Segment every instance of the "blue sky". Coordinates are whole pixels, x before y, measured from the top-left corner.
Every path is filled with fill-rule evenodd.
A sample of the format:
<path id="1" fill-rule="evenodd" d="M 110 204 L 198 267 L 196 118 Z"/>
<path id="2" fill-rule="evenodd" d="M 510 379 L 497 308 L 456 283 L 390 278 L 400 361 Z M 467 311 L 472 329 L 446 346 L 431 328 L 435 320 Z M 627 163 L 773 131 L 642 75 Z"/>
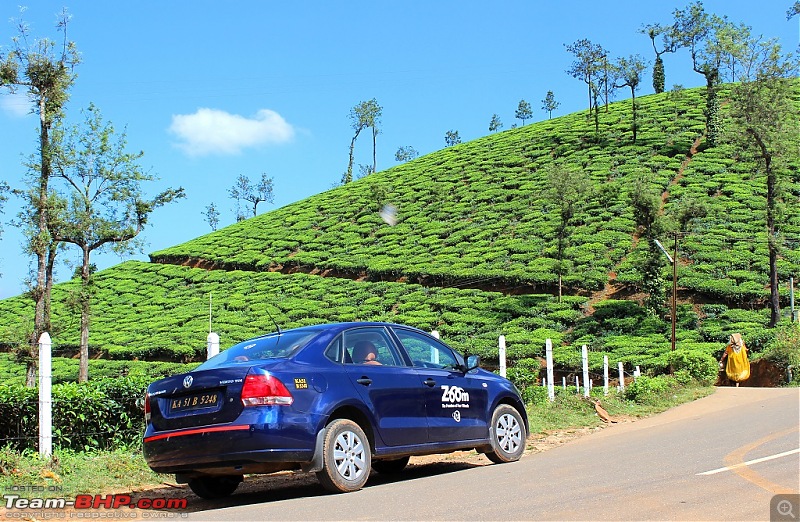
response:
<path id="1" fill-rule="evenodd" d="M 399 146 L 412 146 L 422 155 L 444 148 L 445 132 L 456 129 L 464 142 L 487 134 L 490 117 L 497 112 L 506 130 L 516 123 L 514 112 L 521 98 L 532 104 L 535 122 L 548 117 L 539 107 L 549 89 L 561 104 L 554 116 L 586 108 L 585 85 L 564 73 L 573 59 L 563 46 L 585 37 L 604 46 L 615 57 L 638 53 L 653 62 L 649 38 L 637 32 L 643 23 L 670 22 L 673 9 L 685 7 L 689 2 L 626 0 L 601 2 L 570 0 L 555 2 L 515 1 L 305 1 L 289 2 L 247 1 L 77 1 L 69 2 L 33 1 L 24 16 L 36 37 L 60 38 L 54 27 L 57 13 L 66 5 L 72 16 L 68 34 L 83 55 L 68 107 L 68 121 L 80 122 L 80 110 L 94 103 L 118 130 L 127 129 L 129 149 L 145 151 L 141 164 L 161 179 L 146 188 L 152 194 L 170 187 L 184 186 L 188 198 L 156 211 L 145 234 L 145 254 L 211 232 L 201 213 L 213 201 L 221 211 L 221 226 L 234 223 L 234 202 L 226 194 L 240 173 L 256 181 L 263 172 L 274 178 L 275 205 L 261 204 L 259 214 L 332 188 L 346 168 L 352 131 L 347 113 L 360 101 L 375 98 L 384 110 L 377 145 L 378 171 L 395 165 L 394 155 Z M 14 187 L 21 187 L 23 157 L 35 152 L 38 122 L 25 98 L 0 95 L 0 177 Z M 793 0 L 717 0 L 704 2 L 706 10 L 752 26 L 755 33 L 780 38 L 785 48 L 797 49 L 800 17 L 787 22 L 785 15 Z M 7 222 L 18 212 L 18 202 L 11 198 L 1 215 L 4 231 L 0 239 L 0 299 L 21 293 L 31 262 L 23 253 L 21 235 Z M 692 71 L 687 52 L 664 56 L 668 88 L 677 83 L 687 87 L 703 85 L 702 77 Z M 16 28 L 9 20 L 20 16 L 15 2 L 0 2 L 0 45 L 6 52 Z M 371 139 L 365 132 L 356 148 L 355 165 L 371 163 Z M 121 262 L 118 256 L 107 254 L 92 257 L 101 269 Z M 80 253 L 69 249 L 59 256 L 62 262 L 78 263 Z M 649 71 L 639 94 L 653 93 Z M 59 280 L 73 271 L 63 263 L 59 267 Z"/>

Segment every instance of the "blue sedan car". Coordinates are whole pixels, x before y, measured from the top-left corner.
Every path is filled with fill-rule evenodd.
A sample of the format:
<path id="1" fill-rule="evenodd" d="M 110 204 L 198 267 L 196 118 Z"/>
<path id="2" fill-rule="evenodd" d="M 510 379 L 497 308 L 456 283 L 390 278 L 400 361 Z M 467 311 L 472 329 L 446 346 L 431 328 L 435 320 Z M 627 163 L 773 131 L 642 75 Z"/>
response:
<path id="1" fill-rule="evenodd" d="M 319 325 L 281 331 L 239 343 L 203 363 L 193 372 L 160 380 L 148 386 L 145 404 L 146 429 L 143 448 L 147 463 L 155 472 L 176 474 L 177 482 L 186 483 L 201 498 L 219 498 L 233 493 L 245 475 L 295 469 L 316 473 L 321 485 L 334 492 L 358 491 L 366 482 L 372 469 L 380 473 L 395 473 L 405 468 L 410 456 L 476 449 L 498 464 L 518 460 L 524 452 L 528 422 L 524 405 L 515 386 L 504 378 L 479 368 L 478 356 L 463 357 L 436 338 L 420 330 L 398 324 L 361 322 Z"/>

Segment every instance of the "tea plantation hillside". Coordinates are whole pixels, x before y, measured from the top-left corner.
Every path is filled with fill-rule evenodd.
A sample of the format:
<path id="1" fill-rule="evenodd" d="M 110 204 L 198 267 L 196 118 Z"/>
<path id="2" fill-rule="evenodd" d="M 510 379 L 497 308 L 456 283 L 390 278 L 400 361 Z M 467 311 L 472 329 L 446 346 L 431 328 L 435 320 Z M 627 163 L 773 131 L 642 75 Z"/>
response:
<path id="1" fill-rule="evenodd" d="M 628 193 L 638 177 L 646 179 L 659 193 L 665 192 L 665 213 L 673 213 L 685 198 L 701 202 L 709 209 L 706 217 L 696 220 L 681 246 L 682 268 L 679 283 L 682 288 L 733 304 L 744 304 L 766 296 L 768 264 L 765 224 L 765 181 L 754 175 L 754 164 L 727 145 L 704 149 L 703 89 L 641 97 L 639 140 L 631 145 L 630 101 L 610 104 L 608 113 L 601 112 L 600 142 L 595 144 L 593 127 L 583 112 L 510 130 L 443 150 L 152 255 L 155 262 L 258 271 L 275 270 L 333 271 L 337 274 L 376 280 L 411 280 L 434 286 L 452 285 L 520 291 L 552 290 L 556 283 L 558 206 L 546 189 L 547 168 L 554 163 L 590 174 L 594 190 L 586 203 L 576 210 L 575 227 L 565 254 L 569 270 L 563 281 L 575 294 L 601 289 L 615 271 L 621 283 L 636 284 L 639 278 L 633 266 L 644 244 L 634 245 L 634 221 Z M 782 280 L 800 272 L 800 206 L 795 204 L 800 190 L 800 155 L 794 156 L 786 186 L 790 201 L 784 206 L 781 229 L 787 241 L 780 267 Z M 387 226 L 378 214 L 384 203 L 399 208 L 397 226 Z M 694 144 L 700 150 L 687 158 Z"/>
<path id="2" fill-rule="evenodd" d="M 742 331 L 749 346 L 758 350 L 770 336 L 767 311 L 760 308 L 767 286 L 764 180 L 755 175 L 754 163 L 726 144 L 709 149 L 704 142 L 703 88 L 640 97 L 638 141 L 631 144 L 630 100 L 613 104 L 600 113 L 599 135 L 585 112 L 532 124 L 445 149 L 151 255 L 151 263 L 128 262 L 95 274 L 90 341 L 92 357 L 185 362 L 203 360 L 211 310 L 211 326 L 224 346 L 275 328 L 270 313 L 282 328 L 330 321 L 389 320 L 437 331 L 459 350 L 497 358 L 497 336 L 505 334 L 512 361 L 543 355 L 545 338 L 553 339 L 558 366 L 568 370 L 580 364 L 580 343 L 591 346 L 590 365 L 598 369 L 604 356 L 659 373 L 668 366 L 670 321 L 619 297 L 635 290 L 641 281 L 635 266 L 647 245 L 638 239 L 629 193 L 637 180 L 646 180 L 662 197 L 664 214 L 672 214 L 687 200 L 702 201 L 707 215 L 694 221 L 680 245 L 678 336 L 679 348 L 717 357 L 731 331 Z M 559 207 L 547 184 L 547 174 L 556 162 L 565 169 L 585 172 L 592 182 L 589 196 L 577 210 L 565 255 L 564 299 L 555 298 Z M 784 244 L 779 267 L 782 281 L 800 274 L 800 154 L 794 154 L 787 173 L 780 226 Z M 52 336 L 59 355 L 72 356 L 78 348 L 79 313 L 75 307 L 76 281 L 54 287 Z M 21 296 L 0 301 L 0 349 L 15 351 L 26 342 L 32 316 L 32 300 Z M 390 226 L 378 214 L 387 203 L 398 208 L 397 224 Z"/>
<path id="3" fill-rule="evenodd" d="M 564 297 L 560 304 L 552 294 L 513 295 L 470 289 L 424 287 L 416 284 L 381 282 L 363 282 L 304 274 L 212 270 L 130 261 L 96 274 L 90 349 L 93 355 L 111 359 L 184 361 L 203 360 L 209 324 L 209 302 L 212 310 L 212 325 L 224 346 L 275 329 L 270 314 L 284 328 L 330 321 L 381 320 L 406 323 L 428 330 L 437 329 L 448 342 L 461 351 L 479 354 L 491 360 L 497 357 L 497 336 L 506 335 L 509 359 L 515 360 L 543 355 L 546 338 L 554 340 L 556 363 L 563 367 L 578 366 L 581 352 L 569 344 L 587 343 L 592 346 L 591 365 L 599 369 L 604 353 L 613 361 L 640 364 L 658 372 L 666 367 L 669 348 L 668 325 L 631 301 L 608 301 L 598 304 L 593 316 L 585 317 L 586 297 Z M 755 347 L 764 336 L 763 325 L 768 317 L 765 313 L 731 309 L 718 305 L 705 306 L 703 328 L 689 305 L 680 307 L 681 346 L 716 353 L 730 328 L 747 333 Z M 78 289 L 76 281 L 55 286 L 53 294 L 53 339 L 57 355 L 72 356 L 79 346 L 78 317 L 68 304 Z M 30 300 L 18 297 L 0 301 L 0 343 L 13 350 L 25 342 L 26 318 L 30 317 Z M 21 367 L 16 376 L 22 379 Z"/>

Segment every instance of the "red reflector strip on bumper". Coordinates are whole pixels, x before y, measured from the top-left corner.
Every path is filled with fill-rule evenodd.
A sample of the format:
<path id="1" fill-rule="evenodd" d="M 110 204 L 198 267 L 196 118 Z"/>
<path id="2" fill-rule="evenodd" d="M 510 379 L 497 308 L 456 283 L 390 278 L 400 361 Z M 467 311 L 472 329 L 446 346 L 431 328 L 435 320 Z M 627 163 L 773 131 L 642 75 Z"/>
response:
<path id="1" fill-rule="evenodd" d="M 242 431 L 251 429 L 249 425 L 238 425 L 234 426 L 226 426 L 192 429 L 159 434 L 144 438 L 145 443 L 167 438 L 198 434 L 215 432 L 232 431 Z"/>

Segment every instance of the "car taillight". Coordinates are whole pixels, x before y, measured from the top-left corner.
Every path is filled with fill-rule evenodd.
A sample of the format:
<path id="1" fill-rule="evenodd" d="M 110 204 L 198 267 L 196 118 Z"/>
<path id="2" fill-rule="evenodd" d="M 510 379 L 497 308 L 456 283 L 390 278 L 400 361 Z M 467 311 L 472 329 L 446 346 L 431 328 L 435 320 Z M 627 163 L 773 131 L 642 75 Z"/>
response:
<path id="1" fill-rule="evenodd" d="M 276 405 L 292 405 L 293 398 L 288 390 L 280 380 L 273 376 L 268 374 L 251 374 L 246 376 L 241 395 L 242 402 L 244 406 Z"/>
<path id="2" fill-rule="evenodd" d="M 151 418 L 151 414 L 150 397 L 148 393 L 145 394 L 144 406 L 144 410 L 145 422 L 147 423 L 149 422 Z"/>

